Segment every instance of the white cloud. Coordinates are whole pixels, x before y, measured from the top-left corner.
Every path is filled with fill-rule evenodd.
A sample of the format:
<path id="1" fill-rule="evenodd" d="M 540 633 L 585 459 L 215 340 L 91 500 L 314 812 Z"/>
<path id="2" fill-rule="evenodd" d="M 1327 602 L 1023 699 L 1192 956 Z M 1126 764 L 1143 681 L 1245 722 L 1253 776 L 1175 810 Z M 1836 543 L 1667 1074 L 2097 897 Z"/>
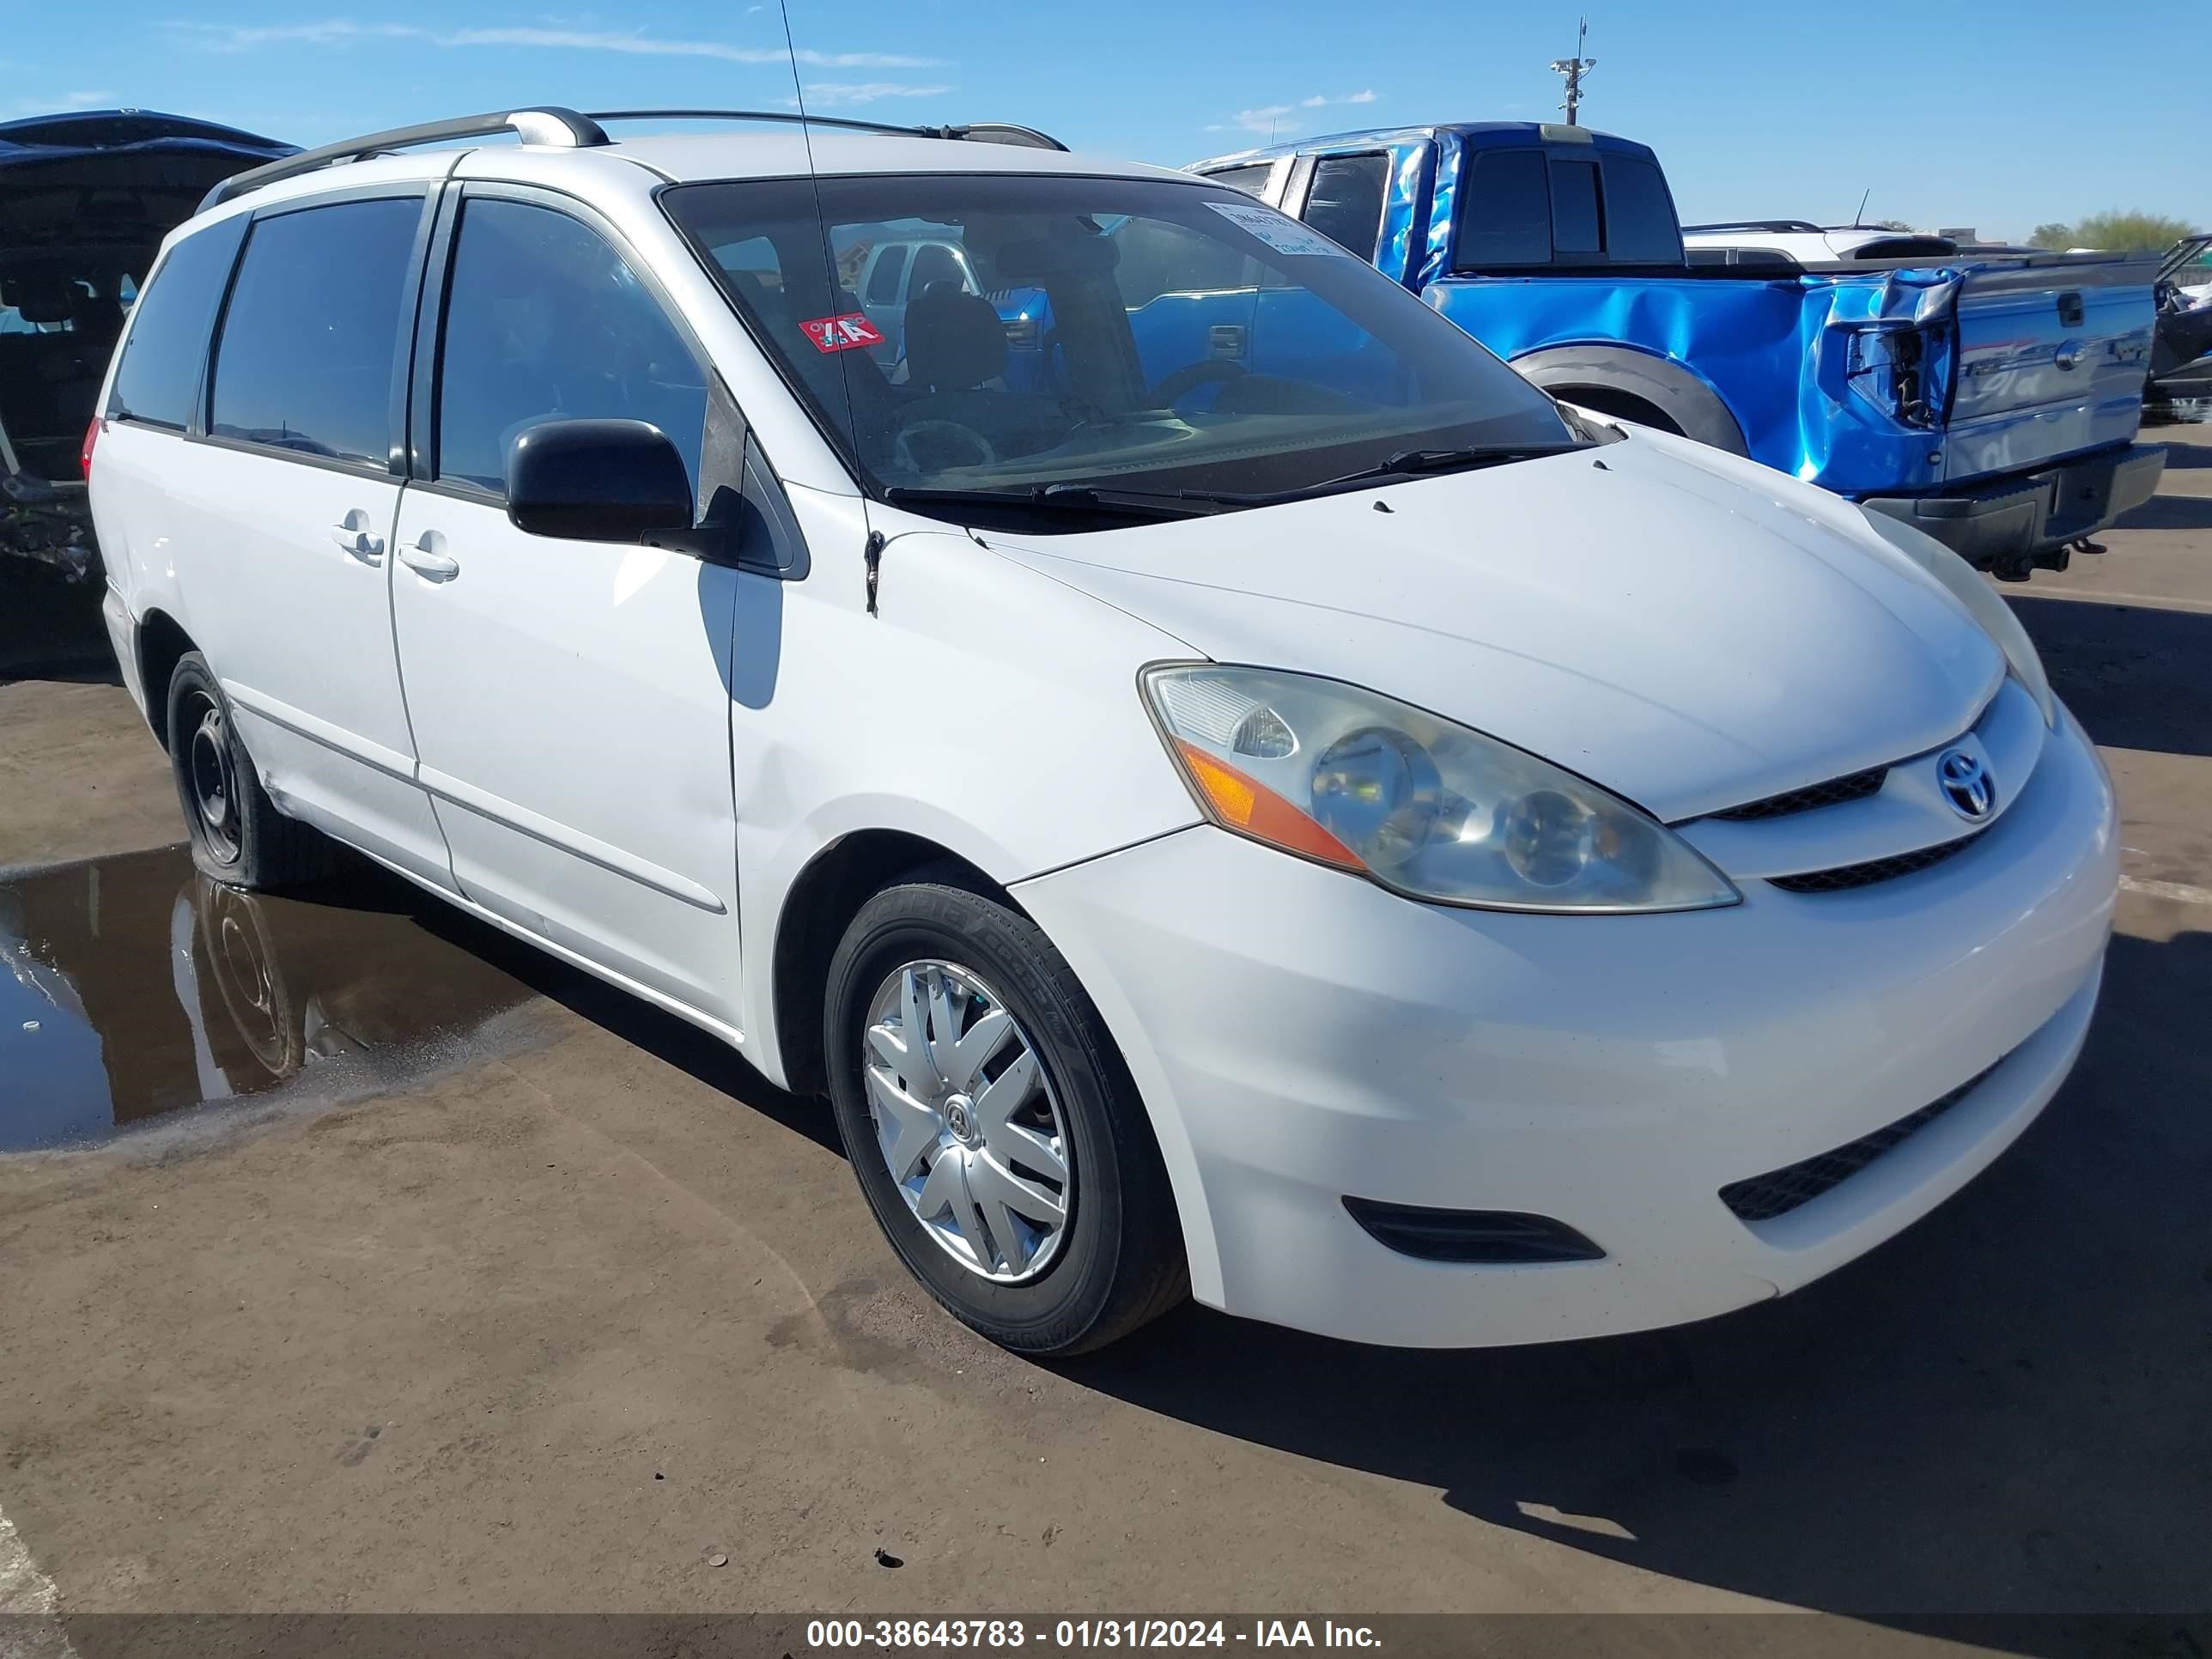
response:
<path id="1" fill-rule="evenodd" d="M 1301 99 L 1296 105 L 1283 103 L 1242 110 L 1228 121 L 1209 124 L 1204 130 L 1209 131 L 1248 131 L 1267 137 L 1282 136 L 1304 125 L 1302 119 L 1292 119 L 1299 111 L 1322 109 L 1333 106 L 1367 105 L 1376 100 L 1378 94 L 1370 88 L 1346 95 L 1316 94 Z"/>
<path id="2" fill-rule="evenodd" d="M 67 111 L 110 108 L 118 106 L 118 96 L 112 90 L 72 91 L 60 95 L 15 100 L 11 105 L 0 106 L 7 116 L 36 117 Z"/>
<path id="3" fill-rule="evenodd" d="M 916 84 L 884 82 L 822 82 L 805 85 L 806 106 L 811 110 L 862 105 L 889 98 L 913 98 L 935 96 L 951 93 L 954 88 L 947 84 Z M 797 99 L 781 100 L 787 106 L 797 106 Z"/>
<path id="4" fill-rule="evenodd" d="M 724 42 L 672 40 L 634 33 L 550 27 L 505 27 L 439 30 L 416 25 L 364 22 L 347 18 L 271 26 L 229 26 L 174 21 L 166 26 L 210 50 L 241 52 L 271 45 L 343 46 L 377 40 L 416 40 L 442 47 L 507 47 L 566 49 L 655 56 L 696 57 L 746 64 L 785 65 L 793 57 L 781 47 L 743 46 Z M 824 52 L 803 48 L 795 54 L 799 64 L 822 68 L 925 68 L 939 66 L 940 59 L 879 52 Z"/>

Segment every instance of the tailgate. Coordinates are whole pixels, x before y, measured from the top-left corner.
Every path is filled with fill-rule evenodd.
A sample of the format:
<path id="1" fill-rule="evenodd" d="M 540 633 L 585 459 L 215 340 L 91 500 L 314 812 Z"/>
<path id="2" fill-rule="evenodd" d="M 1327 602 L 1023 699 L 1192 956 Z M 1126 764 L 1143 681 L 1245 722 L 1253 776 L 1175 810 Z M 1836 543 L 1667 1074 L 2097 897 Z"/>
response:
<path id="1" fill-rule="evenodd" d="M 1958 342 L 1954 386 L 1941 471 L 1947 483 L 2010 471 L 2131 439 L 2136 432 L 2154 322 L 2154 261 L 2104 256 L 2057 256 L 1967 268 L 1954 302 Z"/>

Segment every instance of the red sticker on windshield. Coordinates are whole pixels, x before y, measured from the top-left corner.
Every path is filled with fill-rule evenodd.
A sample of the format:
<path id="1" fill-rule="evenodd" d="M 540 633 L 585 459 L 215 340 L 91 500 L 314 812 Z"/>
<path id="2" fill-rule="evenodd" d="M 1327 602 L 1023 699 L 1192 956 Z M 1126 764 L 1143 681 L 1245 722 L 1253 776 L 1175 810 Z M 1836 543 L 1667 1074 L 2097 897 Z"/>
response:
<path id="1" fill-rule="evenodd" d="M 884 337 L 863 313 L 856 313 L 801 322 L 800 327 L 820 351 L 829 353 L 883 343 Z"/>

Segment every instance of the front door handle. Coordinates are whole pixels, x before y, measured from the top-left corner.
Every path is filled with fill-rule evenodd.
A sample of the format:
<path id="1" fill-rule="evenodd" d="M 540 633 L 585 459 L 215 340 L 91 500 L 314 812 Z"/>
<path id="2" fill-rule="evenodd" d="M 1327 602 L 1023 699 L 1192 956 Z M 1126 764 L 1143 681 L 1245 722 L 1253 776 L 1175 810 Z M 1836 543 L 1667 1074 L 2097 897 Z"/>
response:
<path id="1" fill-rule="evenodd" d="M 440 532 L 434 530 L 425 532 L 412 546 L 402 545 L 398 556 L 401 562 L 426 578 L 441 582 L 450 580 L 458 575 L 460 567 L 456 560 L 444 552 L 445 539 Z"/>
<path id="2" fill-rule="evenodd" d="M 374 565 L 380 562 L 386 550 L 385 540 L 372 531 L 370 516 L 362 509 L 356 508 L 348 511 L 340 523 L 331 527 L 331 533 L 333 541 L 350 555 L 365 563 Z"/>

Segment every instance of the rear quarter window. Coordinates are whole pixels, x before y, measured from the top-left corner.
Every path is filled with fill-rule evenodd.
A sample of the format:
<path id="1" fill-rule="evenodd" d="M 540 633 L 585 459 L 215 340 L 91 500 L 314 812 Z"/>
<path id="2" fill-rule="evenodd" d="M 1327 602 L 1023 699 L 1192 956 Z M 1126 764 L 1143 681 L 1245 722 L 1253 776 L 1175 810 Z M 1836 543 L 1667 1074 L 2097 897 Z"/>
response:
<path id="1" fill-rule="evenodd" d="M 1273 170 L 1273 163 L 1270 161 L 1237 166 L 1217 170 L 1202 175 L 1211 182 L 1226 186 L 1255 197 L 1263 197 Z"/>
<path id="2" fill-rule="evenodd" d="M 179 430 L 188 428 L 211 331 L 247 222 L 239 215 L 177 242 L 133 306 L 130 330 L 116 374 L 107 412 L 110 416 Z"/>

